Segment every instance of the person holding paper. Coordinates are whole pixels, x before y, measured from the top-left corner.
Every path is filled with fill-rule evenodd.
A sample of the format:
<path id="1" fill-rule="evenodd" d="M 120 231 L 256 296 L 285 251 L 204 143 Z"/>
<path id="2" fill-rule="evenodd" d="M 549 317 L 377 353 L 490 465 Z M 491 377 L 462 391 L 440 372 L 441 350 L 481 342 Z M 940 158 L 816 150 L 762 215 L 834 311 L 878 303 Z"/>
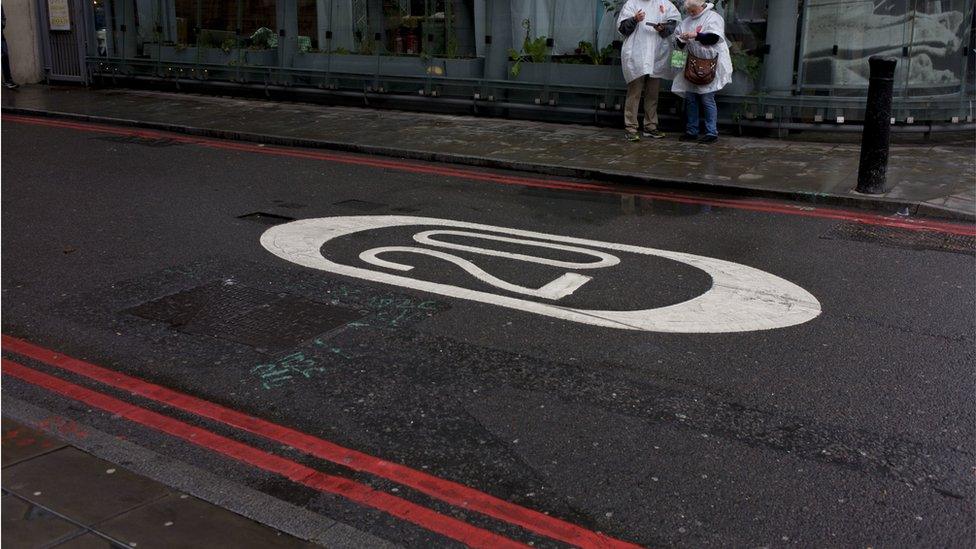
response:
<path id="1" fill-rule="evenodd" d="M 642 92 L 644 97 L 644 121 L 643 136 L 653 138 L 662 138 L 666 135 L 658 129 L 657 103 L 661 78 L 670 78 L 673 74 L 670 66 L 671 36 L 680 19 L 680 13 L 669 0 L 627 0 L 618 17 L 618 30 L 625 37 L 621 52 L 622 69 L 627 85 L 627 93 L 625 105 L 625 127 L 627 140 L 639 142 L 638 123 L 638 113 Z"/>
<path id="2" fill-rule="evenodd" d="M 684 98 L 686 107 L 687 123 L 685 133 L 679 140 L 684 141 L 694 141 L 705 144 L 714 143 L 718 138 L 716 93 L 730 82 L 733 69 L 728 45 L 724 33 L 724 18 L 714 10 L 714 5 L 700 0 L 685 0 L 684 6 L 688 14 L 677 29 L 677 47 L 688 52 L 688 65 L 696 62 L 697 66 L 688 66 L 674 78 L 672 92 Z M 705 135 L 700 137 L 700 124 L 703 119 L 705 128 Z M 698 66 L 698 71 L 692 70 Z"/>

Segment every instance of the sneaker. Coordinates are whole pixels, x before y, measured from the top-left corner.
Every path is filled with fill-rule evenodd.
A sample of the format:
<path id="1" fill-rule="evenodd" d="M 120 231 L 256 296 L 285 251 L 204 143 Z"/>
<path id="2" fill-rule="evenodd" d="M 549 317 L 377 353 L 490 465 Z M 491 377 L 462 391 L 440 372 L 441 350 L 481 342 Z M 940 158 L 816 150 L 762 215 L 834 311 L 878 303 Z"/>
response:
<path id="1" fill-rule="evenodd" d="M 696 141 L 700 144 L 710 144 L 714 143 L 718 140 L 718 136 L 712 135 L 707 135 L 702 137 Z"/>
<path id="2" fill-rule="evenodd" d="M 685 133 L 677 140 L 684 142 L 696 141 L 698 140 L 698 136 L 697 135 Z"/>
<path id="3" fill-rule="evenodd" d="M 665 138 L 666 134 L 657 129 L 653 129 L 651 130 L 646 130 L 642 132 L 642 136 L 650 138 L 657 139 Z"/>
<path id="4" fill-rule="evenodd" d="M 640 140 L 640 135 L 637 133 L 628 133 L 630 132 L 626 133 L 626 139 L 631 142 L 639 142 Z"/>
<path id="5" fill-rule="evenodd" d="M 19 87 L 18 83 L 12 82 L 3 82 L 3 86 L 8 89 L 15 89 Z"/>

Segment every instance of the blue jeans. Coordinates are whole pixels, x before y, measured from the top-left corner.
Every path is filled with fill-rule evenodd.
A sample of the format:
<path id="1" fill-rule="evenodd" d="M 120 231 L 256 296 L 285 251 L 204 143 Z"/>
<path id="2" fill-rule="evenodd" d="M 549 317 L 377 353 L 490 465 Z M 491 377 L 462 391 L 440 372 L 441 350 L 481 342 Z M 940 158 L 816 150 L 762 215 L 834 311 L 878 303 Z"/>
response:
<path id="1" fill-rule="evenodd" d="M 718 136 L 717 123 L 717 107 L 715 99 L 715 93 L 697 94 L 685 92 L 685 102 L 687 117 L 686 133 L 690 135 L 698 135 L 700 131 L 700 110 L 699 101 L 704 111 L 704 119 L 707 136 Z"/>

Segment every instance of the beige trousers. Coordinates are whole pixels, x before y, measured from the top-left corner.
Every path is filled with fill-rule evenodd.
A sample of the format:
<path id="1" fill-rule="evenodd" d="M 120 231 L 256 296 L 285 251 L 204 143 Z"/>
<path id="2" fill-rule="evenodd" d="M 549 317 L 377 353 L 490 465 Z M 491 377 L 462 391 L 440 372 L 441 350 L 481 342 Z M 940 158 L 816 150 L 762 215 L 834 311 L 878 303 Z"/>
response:
<path id="1" fill-rule="evenodd" d="M 657 110 L 660 79 L 645 75 L 630 82 L 627 87 L 627 94 L 625 104 L 625 128 L 628 133 L 636 133 L 638 129 L 638 109 L 642 92 L 644 97 L 644 131 L 655 130 L 658 125 L 658 117 Z"/>

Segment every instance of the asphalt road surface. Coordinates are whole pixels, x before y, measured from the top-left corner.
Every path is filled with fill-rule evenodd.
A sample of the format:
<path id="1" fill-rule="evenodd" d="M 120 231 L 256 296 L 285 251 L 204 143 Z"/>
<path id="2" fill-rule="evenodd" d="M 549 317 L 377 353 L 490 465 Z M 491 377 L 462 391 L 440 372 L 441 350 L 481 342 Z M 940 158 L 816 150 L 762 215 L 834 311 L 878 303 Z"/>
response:
<path id="1" fill-rule="evenodd" d="M 340 521 L 369 536 L 407 547 L 501 546 L 717 546 L 972 547 L 974 540 L 974 267 L 972 227 L 754 200 L 685 195 L 372 157 L 191 138 L 138 130 L 5 116 L 2 128 L 2 301 L 4 409 L 41 408 L 199 471 L 198 492 L 216 479 L 286 503 L 306 516 Z M 250 511 L 274 527 L 301 521 L 270 509 Z"/>

